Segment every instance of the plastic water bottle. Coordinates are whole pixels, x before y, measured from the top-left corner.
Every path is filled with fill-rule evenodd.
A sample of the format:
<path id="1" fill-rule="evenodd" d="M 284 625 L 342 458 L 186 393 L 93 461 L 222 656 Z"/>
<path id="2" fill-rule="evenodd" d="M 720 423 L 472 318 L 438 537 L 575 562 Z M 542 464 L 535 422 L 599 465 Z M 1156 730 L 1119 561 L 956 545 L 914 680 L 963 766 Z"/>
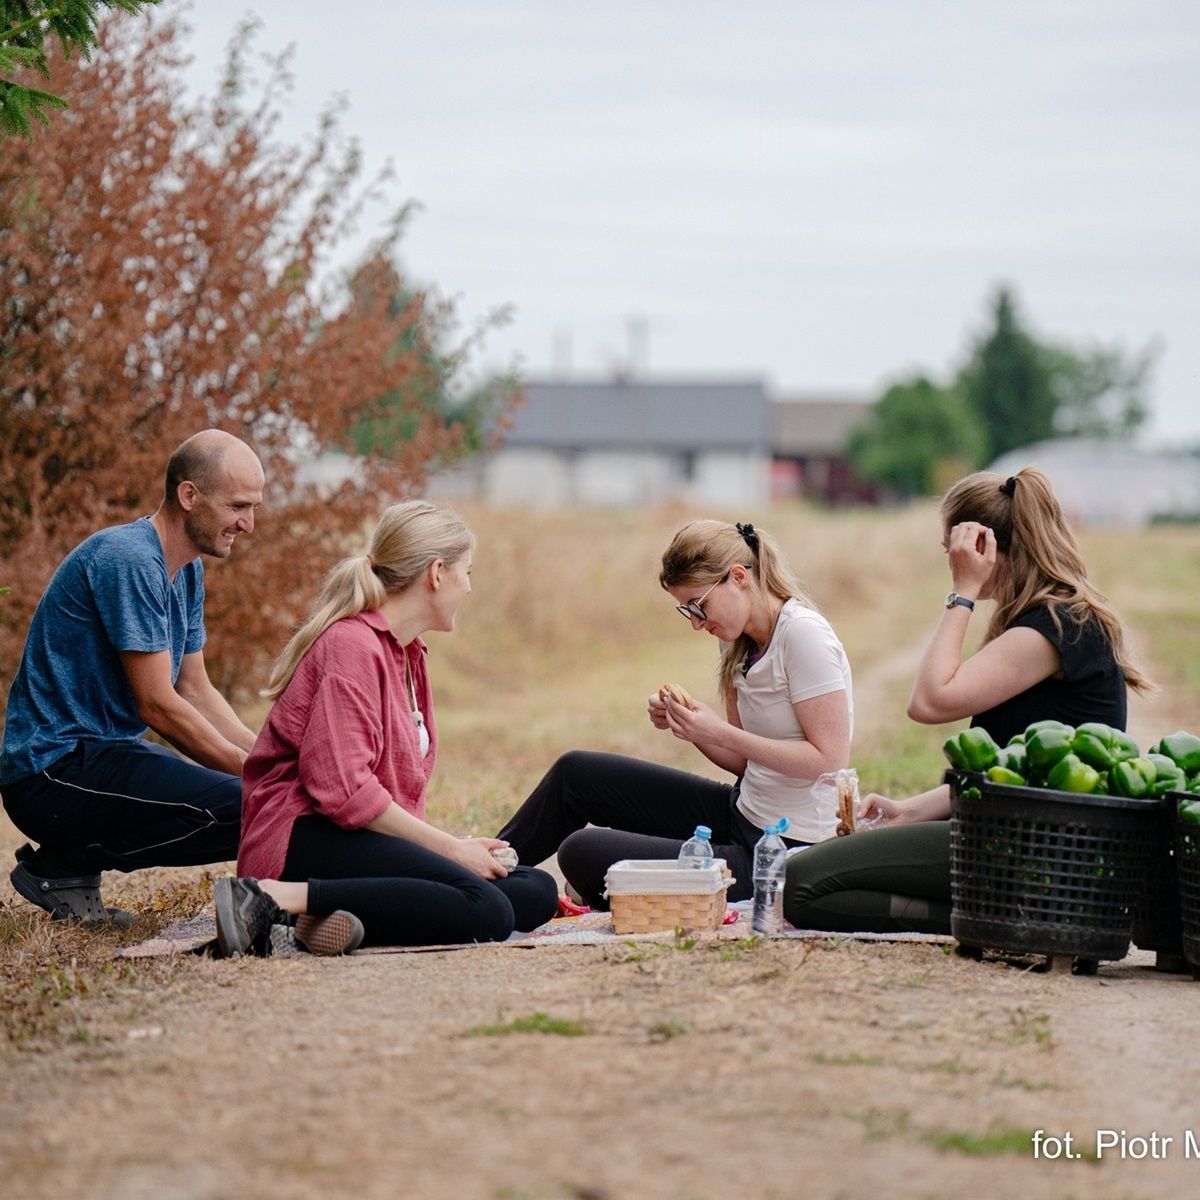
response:
<path id="1" fill-rule="evenodd" d="M 752 917 L 752 929 L 754 933 L 769 935 L 779 933 L 783 926 L 782 905 L 786 869 L 787 847 L 780 835 L 788 828 L 789 823 L 787 817 L 781 817 L 776 823 L 766 827 L 754 850 L 753 869 L 753 881 L 754 887 Z"/>
<path id="2" fill-rule="evenodd" d="M 679 852 L 678 865 L 684 868 L 707 868 L 712 866 L 714 860 L 711 840 L 711 828 L 699 824 L 695 830 L 694 835 L 683 844 Z"/>

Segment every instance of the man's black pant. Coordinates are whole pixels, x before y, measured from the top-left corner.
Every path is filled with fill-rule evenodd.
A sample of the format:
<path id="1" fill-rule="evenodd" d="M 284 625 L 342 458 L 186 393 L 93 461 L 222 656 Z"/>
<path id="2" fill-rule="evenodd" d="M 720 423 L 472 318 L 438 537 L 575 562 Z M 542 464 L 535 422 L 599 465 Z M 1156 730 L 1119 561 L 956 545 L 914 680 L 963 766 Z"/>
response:
<path id="1" fill-rule="evenodd" d="M 110 742 L 87 740 L 42 771 L 3 787 L 4 807 L 16 827 L 40 847 L 28 867 L 35 875 L 50 878 L 90 874 L 105 870 L 129 871 L 150 866 L 181 866 L 217 863 L 236 859 L 240 832 L 241 778 L 191 763 L 171 750 L 150 742 Z"/>

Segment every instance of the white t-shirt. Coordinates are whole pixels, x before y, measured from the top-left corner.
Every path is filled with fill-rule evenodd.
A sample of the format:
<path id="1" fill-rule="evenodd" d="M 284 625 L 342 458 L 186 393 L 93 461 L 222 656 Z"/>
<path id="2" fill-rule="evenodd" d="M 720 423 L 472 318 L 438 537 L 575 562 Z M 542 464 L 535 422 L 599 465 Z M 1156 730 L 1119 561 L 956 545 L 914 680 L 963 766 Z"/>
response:
<path id="1" fill-rule="evenodd" d="M 736 700 L 742 727 L 751 733 L 776 740 L 806 740 L 792 704 L 835 691 L 845 691 L 849 710 L 851 736 L 853 732 L 852 674 L 845 651 L 829 623 L 821 614 L 792 598 L 782 606 L 769 646 L 748 672 L 735 677 Z M 812 780 L 789 777 L 750 760 L 743 777 L 737 806 L 760 829 L 786 815 L 790 821 L 785 837 L 807 842 L 819 841 L 836 835 L 836 800 L 819 802 L 812 796 Z"/>

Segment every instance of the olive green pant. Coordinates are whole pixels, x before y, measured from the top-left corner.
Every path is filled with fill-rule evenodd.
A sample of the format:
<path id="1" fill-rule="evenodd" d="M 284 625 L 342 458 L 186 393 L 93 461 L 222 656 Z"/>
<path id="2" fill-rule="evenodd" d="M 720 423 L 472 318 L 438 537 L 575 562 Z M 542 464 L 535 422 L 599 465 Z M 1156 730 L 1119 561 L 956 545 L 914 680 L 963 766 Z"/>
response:
<path id="1" fill-rule="evenodd" d="M 895 932 L 950 933 L 950 821 L 935 821 L 869 830 L 819 843 L 789 857 L 784 894 L 784 916 L 795 928 L 849 932 Z"/>

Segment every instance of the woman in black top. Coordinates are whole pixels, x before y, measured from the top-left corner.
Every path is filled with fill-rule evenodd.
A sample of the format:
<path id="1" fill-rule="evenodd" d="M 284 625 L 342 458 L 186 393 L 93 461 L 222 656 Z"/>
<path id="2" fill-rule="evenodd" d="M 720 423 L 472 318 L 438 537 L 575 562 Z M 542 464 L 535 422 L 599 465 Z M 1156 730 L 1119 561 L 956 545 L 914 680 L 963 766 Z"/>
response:
<path id="1" fill-rule="evenodd" d="M 908 707 L 909 718 L 932 725 L 969 717 L 1002 745 L 1033 721 L 1052 718 L 1073 725 L 1095 720 L 1123 730 L 1126 720 L 1126 689 L 1147 690 L 1149 683 L 1127 657 L 1120 623 L 1103 595 L 1088 581 L 1082 558 L 1045 474 L 1029 467 L 1010 477 L 980 471 L 958 482 L 943 499 L 941 513 L 953 588 L 922 659 Z M 819 844 L 790 858 L 784 897 L 784 914 L 795 927 L 845 931 L 950 932 L 949 790 L 943 785 L 900 801 L 871 793 L 860 815 L 885 817 L 886 826 Z M 963 643 L 976 601 L 996 601 L 981 648 L 964 660 Z"/>

